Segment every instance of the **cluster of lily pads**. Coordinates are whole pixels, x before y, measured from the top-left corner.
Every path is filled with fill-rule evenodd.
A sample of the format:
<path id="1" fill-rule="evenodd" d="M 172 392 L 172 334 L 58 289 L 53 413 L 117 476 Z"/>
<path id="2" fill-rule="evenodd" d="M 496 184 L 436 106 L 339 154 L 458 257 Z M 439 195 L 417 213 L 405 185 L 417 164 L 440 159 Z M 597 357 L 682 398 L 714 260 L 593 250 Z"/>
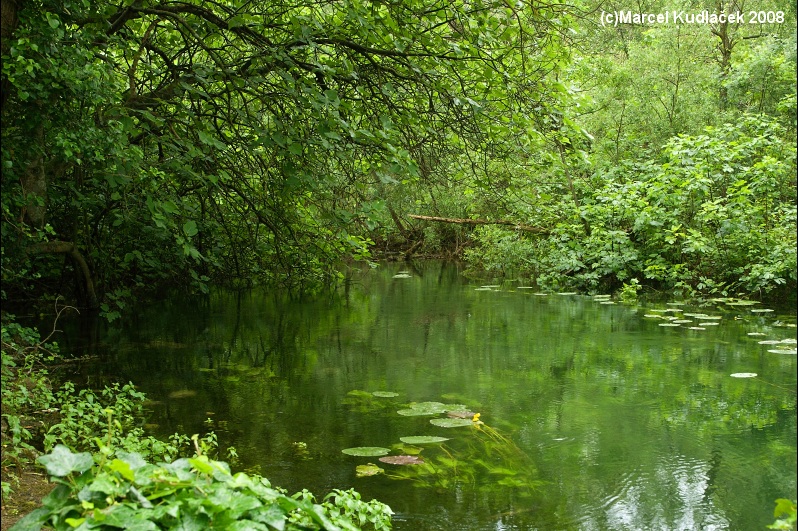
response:
<path id="1" fill-rule="evenodd" d="M 723 316 L 711 315 L 703 313 L 691 313 L 682 311 L 679 307 L 685 303 L 673 302 L 668 304 L 672 308 L 651 310 L 643 317 L 664 320 L 659 326 L 666 327 L 676 327 L 686 324 L 694 324 L 688 329 L 695 330 L 706 330 L 706 326 L 718 326 Z M 786 355 L 796 355 L 798 352 L 795 347 L 798 342 L 795 338 L 789 338 L 778 340 L 768 339 L 757 342 L 763 345 L 772 345 L 776 347 L 767 350 L 771 353 Z M 760 303 L 755 301 L 731 298 L 717 298 L 710 301 L 733 307 L 749 307 Z M 757 377 L 756 373 L 748 372 L 732 373 L 730 376 L 736 378 L 750 378 Z M 754 314 L 764 314 L 773 312 L 773 309 L 755 308 L 749 311 Z M 760 337 L 767 335 L 761 332 L 749 332 L 747 336 Z"/>
<path id="2" fill-rule="evenodd" d="M 658 326 L 671 328 L 683 327 L 690 330 L 699 331 L 707 330 L 707 327 L 719 326 L 723 318 L 719 315 L 686 312 L 679 306 L 685 306 L 685 302 L 670 302 L 665 304 L 670 308 L 648 310 L 644 317 L 648 319 L 654 319 L 662 321 Z M 770 339 L 761 340 L 758 344 L 774 346 L 767 352 L 784 355 L 797 355 L 798 351 L 795 347 L 798 342 L 794 337 L 780 340 Z M 755 301 L 731 297 L 711 298 L 708 302 L 733 308 L 754 306 L 761 303 Z M 603 305 L 610 305 L 615 304 L 609 294 L 592 295 L 593 301 Z M 486 285 L 475 288 L 475 291 L 501 291 L 501 285 Z M 775 311 L 768 308 L 752 308 L 748 310 L 753 314 L 766 314 Z M 733 373 L 731 377 L 742 378 L 750 378 L 758 375 L 755 373 Z M 774 326 L 796 327 L 793 323 L 783 323 L 777 321 Z M 748 336 L 766 336 L 760 332 L 750 332 Z M 555 295 L 576 295 L 576 292 L 562 292 Z M 530 286 L 520 286 L 515 289 L 535 289 Z M 533 295 L 545 296 L 549 293 L 538 292 Z"/>
<path id="3" fill-rule="evenodd" d="M 722 316 L 699 313 L 684 312 L 681 308 L 675 307 L 664 309 L 657 309 L 649 310 L 650 313 L 644 315 L 645 318 L 665 320 L 658 325 L 662 327 L 680 327 L 686 324 L 692 324 L 686 328 L 693 330 L 705 330 L 709 326 L 719 326 Z M 667 303 L 667 305 L 676 306 L 681 306 L 683 303 Z"/>
<path id="4" fill-rule="evenodd" d="M 491 285 L 483 285 L 474 289 L 474 291 L 494 291 L 498 292 L 503 291 L 501 285 L 497 284 L 493 284 Z M 566 296 L 573 295 L 577 295 L 579 292 L 572 291 L 570 292 L 561 292 L 553 293 L 556 295 Z M 535 289 L 535 286 L 516 286 L 514 290 L 526 290 Z M 541 296 L 547 296 L 551 294 L 547 292 L 536 292 L 532 295 Z M 598 297 L 603 297 L 610 298 L 610 295 L 603 295 Z M 611 305 L 615 303 L 610 302 Z"/>
<path id="5" fill-rule="evenodd" d="M 460 404 L 447 404 L 429 401 L 409 403 L 406 407 L 395 411 L 400 416 L 436 416 L 429 421 L 432 425 L 445 428 L 451 428 L 480 425 L 479 414 L 468 410 L 467 406 Z M 414 445 L 439 444 L 449 440 L 449 438 L 429 435 L 413 435 L 399 438 L 403 444 L 394 446 L 405 452 L 400 455 L 390 455 L 391 449 L 383 447 L 355 447 L 343 449 L 342 453 L 352 456 L 363 457 L 379 457 L 379 461 L 385 463 L 393 465 L 417 465 L 426 463 L 419 454 L 422 450 Z M 385 471 L 374 464 L 370 463 L 356 467 L 357 477 L 376 475 Z M 396 392 L 377 391 L 370 394 L 378 398 L 392 398 L 398 396 Z"/>

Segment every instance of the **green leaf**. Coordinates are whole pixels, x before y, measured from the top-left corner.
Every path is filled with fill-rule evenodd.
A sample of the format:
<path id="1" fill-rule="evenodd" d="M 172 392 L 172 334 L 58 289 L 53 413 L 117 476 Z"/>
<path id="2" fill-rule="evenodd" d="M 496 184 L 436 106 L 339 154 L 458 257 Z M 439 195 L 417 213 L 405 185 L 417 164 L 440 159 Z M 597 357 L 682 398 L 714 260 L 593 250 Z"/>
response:
<path id="1" fill-rule="evenodd" d="M 401 437 L 400 440 L 405 443 L 410 444 L 417 444 L 440 443 L 449 440 L 449 438 L 440 437 L 434 436 L 408 436 L 406 437 Z"/>
<path id="2" fill-rule="evenodd" d="M 46 496 L 41 500 L 44 506 L 52 510 L 56 511 L 62 508 L 70 498 L 70 490 L 68 486 L 63 484 L 57 486 Z"/>
<path id="3" fill-rule="evenodd" d="M 121 476 L 129 481 L 134 481 L 134 474 L 129 464 L 119 459 L 115 459 L 110 463 L 109 468 L 113 471 L 118 472 Z"/>
<path id="4" fill-rule="evenodd" d="M 76 454 L 71 452 L 66 446 L 59 444 L 53 450 L 50 454 L 38 458 L 37 461 L 44 465 L 48 473 L 53 476 L 60 477 L 66 476 L 73 472 L 78 472 L 82 473 L 91 468 L 94 463 L 93 459 L 90 453 L 85 452 Z"/>
<path id="5" fill-rule="evenodd" d="M 228 147 L 226 145 L 218 140 L 214 137 L 200 130 L 198 134 L 200 141 L 205 144 L 213 147 L 220 150 L 224 150 Z"/>
<path id="6" fill-rule="evenodd" d="M 208 458 L 203 455 L 196 458 L 192 458 L 188 460 L 193 467 L 200 472 L 205 474 L 212 475 L 214 471 L 214 467 L 210 464 Z"/>
<path id="7" fill-rule="evenodd" d="M 376 475 L 384 473 L 384 469 L 383 469 L 373 463 L 369 463 L 365 465 L 358 465 L 356 468 L 356 477 L 367 477 Z"/>
<path id="8" fill-rule="evenodd" d="M 198 232 L 198 230 L 196 222 L 192 220 L 188 220 L 183 226 L 183 230 L 185 234 L 189 237 L 195 236 Z"/>
<path id="9" fill-rule="evenodd" d="M 387 448 L 379 447 L 355 447 L 353 448 L 349 448 L 342 450 L 342 453 L 349 455 L 356 456 L 382 456 L 386 455 L 391 451 Z"/>

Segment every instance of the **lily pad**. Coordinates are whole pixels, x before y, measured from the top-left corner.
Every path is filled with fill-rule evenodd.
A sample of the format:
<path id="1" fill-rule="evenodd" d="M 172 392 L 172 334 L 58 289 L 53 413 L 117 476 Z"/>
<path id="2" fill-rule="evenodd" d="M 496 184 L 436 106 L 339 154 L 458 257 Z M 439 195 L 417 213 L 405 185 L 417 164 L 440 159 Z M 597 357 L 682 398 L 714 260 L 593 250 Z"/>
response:
<path id="1" fill-rule="evenodd" d="M 365 465 L 358 465 L 356 468 L 356 477 L 367 477 L 376 475 L 384 473 L 384 469 L 383 469 L 373 463 L 369 463 Z"/>
<path id="2" fill-rule="evenodd" d="M 413 416 L 418 415 L 431 415 L 443 413 L 446 411 L 446 405 L 440 402 L 421 402 L 419 403 L 411 403 L 407 409 L 398 410 L 399 415 Z"/>
<path id="3" fill-rule="evenodd" d="M 571 295 L 575 295 L 578 293 L 576 292 L 558 292 L 557 295 L 567 296 Z"/>
<path id="4" fill-rule="evenodd" d="M 751 332 L 746 334 L 749 336 L 766 336 L 766 334 L 765 333 L 757 332 Z"/>
<path id="5" fill-rule="evenodd" d="M 698 323 L 702 326 L 719 326 L 720 323 L 716 322 L 706 321 L 701 321 Z"/>
<path id="6" fill-rule="evenodd" d="M 767 313 L 772 312 L 775 310 L 771 309 L 752 309 L 751 312 L 754 313 Z"/>
<path id="7" fill-rule="evenodd" d="M 404 416 L 422 416 L 435 415 L 441 412 L 430 411 L 419 409 L 407 408 L 409 409 L 403 409 L 397 410 L 397 414 Z"/>
<path id="8" fill-rule="evenodd" d="M 440 443 L 449 440 L 449 438 L 440 437 L 434 436 L 408 436 L 406 437 L 401 437 L 400 440 L 405 443 L 410 444 L 425 444 Z"/>
<path id="9" fill-rule="evenodd" d="M 399 273 L 395 275 L 393 275 L 393 278 L 398 279 L 411 278 L 412 276 L 412 275 L 405 273 Z"/>
<path id="10" fill-rule="evenodd" d="M 391 451 L 387 448 L 379 447 L 354 447 L 342 450 L 342 453 L 349 455 L 356 456 L 382 456 L 386 455 Z"/>
<path id="11" fill-rule="evenodd" d="M 366 397 L 371 398 L 372 394 L 366 391 L 360 390 L 352 390 L 347 393 L 348 396 L 357 397 Z"/>
<path id="12" fill-rule="evenodd" d="M 785 355 L 794 355 L 798 354 L 798 350 L 794 349 L 770 349 L 766 352 Z"/>
<path id="13" fill-rule="evenodd" d="M 457 411 L 466 409 L 466 406 L 462 404 L 444 404 L 440 402 L 421 402 L 410 404 L 409 408 L 398 410 L 397 413 L 404 416 L 412 416 L 435 415 L 448 412 L 446 411 Z"/>
<path id="14" fill-rule="evenodd" d="M 430 422 L 432 424 L 440 427 L 449 428 L 467 426 L 473 425 L 474 423 L 471 419 L 453 418 L 437 418 L 435 419 L 431 419 Z"/>
<path id="15" fill-rule="evenodd" d="M 387 398 L 389 398 L 399 396 L 399 393 L 386 391 L 376 391 L 372 393 L 371 394 L 376 397 Z"/>
<path id="16" fill-rule="evenodd" d="M 378 460 L 385 463 L 397 465 L 415 465 L 422 464 L 425 462 L 422 458 L 417 456 L 403 455 L 393 456 L 382 457 Z"/>
<path id="17" fill-rule="evenodd" d="M 391 446 L 393 450 L 403 455 L 419 455 L 423 450 L 423 448 L 419 446 L 415 446 L 411 444 L 397 443 Z"/>
<path id="18" fill-rule="evenodd" d="M 757 373 L 734 373 L 729 376 L 736 378 L 752 378 L 757 376 Z"/>
<path id="19" fill-rule="evenodd" d="M 450 418 L 466 418 L 471 419 L 476 413 L 471 411 L 465 410 L 460 411 L 447 411 L 447 416 Z"/>
<path id="20" fill-rule="evenodd" d="M 706 328 L 697 326 L 692 326 L 687 328 L 694 330 L 706 330 Z"/>
<path id="21" fill-rule="evenodd" d="M 679 327 L 682 325 L 675 323 L 661 323 L 657 326 L 666 327 Z"/>

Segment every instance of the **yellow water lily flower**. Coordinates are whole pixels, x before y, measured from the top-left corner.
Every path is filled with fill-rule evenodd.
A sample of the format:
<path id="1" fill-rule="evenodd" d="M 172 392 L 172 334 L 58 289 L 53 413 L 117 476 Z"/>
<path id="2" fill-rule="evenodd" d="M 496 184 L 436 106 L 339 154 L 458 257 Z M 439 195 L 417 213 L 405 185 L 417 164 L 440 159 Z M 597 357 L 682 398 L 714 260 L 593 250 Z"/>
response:
<path id="1" fill-rule="evenodd" d="M 472 422 L 478 422 L 480 418 L 480 413 L 476 413 L 476 415 L 475 413 L 472 419 Z"/>

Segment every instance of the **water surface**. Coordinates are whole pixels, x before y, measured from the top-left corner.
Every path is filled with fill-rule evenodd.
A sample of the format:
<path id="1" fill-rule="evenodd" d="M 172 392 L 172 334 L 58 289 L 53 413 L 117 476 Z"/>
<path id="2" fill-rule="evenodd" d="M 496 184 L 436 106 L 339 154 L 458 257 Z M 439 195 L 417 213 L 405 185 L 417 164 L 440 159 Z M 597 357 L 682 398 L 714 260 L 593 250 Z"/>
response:
<path id="1" fill-rule="evenodd" d="M 99 355 L 82 376 L 89 385 L 131 380 L 154 401 L 152 421 L 159 433 L 203 433 L 210 422 L 223 444 L 234 444 L 241 459 L 236 468 L 261 474 L 292 492 L 306 488 L 320 496 L 335 488 L 355 488 L 367 499 L 375 497 L 394 508 L 396 530 L 714 529 L 755 530 L 772 523 L 775 498 L 796 498 L 796 397 L 795 314 L 750 311 L 762 306 L 730 306 L 721 302 L 698 307 L 659 304 L 610 305 L 585 295 L 542 295 L 511 282 L 490 289 L 464 279 L 455 264 L 388 264 L 359 274 L 337 295 L 296 300 L 274 293 L 216 293 L 204 301 L 172 299 L 140 309 L 118 326 L 72 332 L 60 342 L 67 353 Z M 403 454 L 399 438 L 415 434 L 450 437 L 443 445 L 424 445 L 420 455 L 433 465 L 422 469 L 380 463 L 377 458 L 342 455 L 342 448 L 377 445 Z M 401 416 L 396 411 L 425 400 L 464 405 L 485 424 L 446 429 L 429 424 L 432 416 Z M 374 462 L 399 479 L 384 476 L 356 477 L 355 466 Z M 667 316 L 693 321 L 669 328 Z M 373 397 L 374 390 L 399 393 L 397 397 Z M 705 314 L 717 319 L 703 320 L 683 313 Z M 753 378 L 732 378 L 735 373 L 757 373 Z"/>

